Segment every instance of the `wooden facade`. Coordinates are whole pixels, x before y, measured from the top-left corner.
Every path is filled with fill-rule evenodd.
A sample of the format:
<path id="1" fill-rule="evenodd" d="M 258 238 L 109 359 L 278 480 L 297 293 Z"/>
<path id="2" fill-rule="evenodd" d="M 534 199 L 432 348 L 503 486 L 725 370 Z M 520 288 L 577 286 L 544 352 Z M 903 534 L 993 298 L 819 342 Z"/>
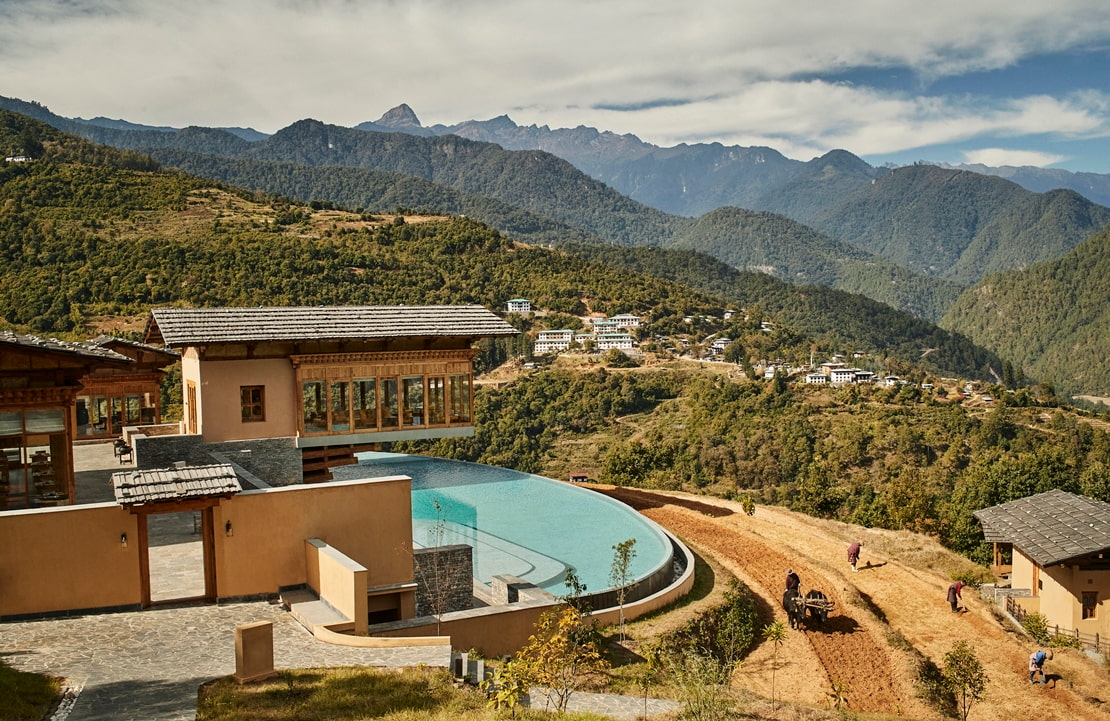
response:
<path id="1" fill-rule="evenodd" d="M 89 342 L 132 359 L 133 364 L 125 369 L 101 367 L 95 369 L 81 380 L 83 389 L 76 399 L 76 437 L 83 439 L 121 437 L 123 427 L 157 424 L 161 422 L 162 405 L 160 388 L 166 374 L 166 368 L 180 360 L 177 353 L 149 345 L 103 336 Z"/>
<path id="2" fill-rule="evenodd" d="M 132 360 L 113 351 L 88 344 L 76 344 L 4 332 L 0 337 L 0 510 L 65 505 L 75 502 L 74 472 L 71 448 L 76 436 L 76 398 L 82 391 L 81 380 L 90 374 L 103 370 L 124 372 L 134 364 Z"/>

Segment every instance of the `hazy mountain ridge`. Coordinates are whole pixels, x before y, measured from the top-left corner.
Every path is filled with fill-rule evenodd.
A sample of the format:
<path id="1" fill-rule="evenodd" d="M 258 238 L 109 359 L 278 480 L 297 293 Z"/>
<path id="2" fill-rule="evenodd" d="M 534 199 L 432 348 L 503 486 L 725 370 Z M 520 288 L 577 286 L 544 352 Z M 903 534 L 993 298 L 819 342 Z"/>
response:
<path id="1" fill-rule="evenodd" d="M 969 283 L 981 280 L 982 274 L 1007 267 L 1024 267 L 1066 252 L 1106 225 L 1107 210 L 1067 191 L 1037 195 L 1003 179 L 923 165 L 878 172 L 848 152 L 835 151 L 804 165 L 806 174 L 793 173 L 789 191 L 775 200 L 796 215 L 824 207 L 812 226 L 829 223 L 836 232 L 820 233 L 760 218 L 770 237 L 742 224 L 754 218 L 746 213 L 721 212 L 704 221 L 670 215 L 632 201 L 552 155 L 538 151 L 515 151 L 454 136 L 419 137 L 411 134 L 367 132 L 303 120 L 262 141 L 250 143 L 224 131 L 192 127 L 175 133 L 95 128 L 111 137 L 111 144 L 163 152 L 171 148 L 203 148 L 235 158 L 334 167 L 334 177 L 315 187 L 337 187 L 355 181 L 339 179 L 343 167 L 380 170 L 411 178 L 390 182 L 408 207 L 427 207 L 446 198 L 441 187 L 459 193 L 452 201 L 500 227 L 511 216 L 520 228 L 535 227 L 533 242 L 563 242 L 565 228 L 574 228 L 576 242 L 598 238 L 605 242 L 664 246 L 677 242 L 694 249 L 736 252 L 741 240 L 748 245 L 729 262 L 776 271 L 793 281 L 818 279 L 822 272 L 838 287 L 861 292 L 926 317 L 939 318 L 954 295 L 953 282 L 927 278 L 843 251 L 846 235 L 935 274 Z M 798 247 L 807 250 L 807 259 L 796 258 Z M 90 127 L 78 124 L 77 134 L 86 134 Z M 1048 369 L 1046 377 L 1061 378 L 1061 374 Z M 437 186 L 423 185 L 411 179 L 420 178 Z M 968 330 L 992 344 L 991 337 Z M 803 276 L 787 269 L 801 267 Z M 264 183 L 252 187 L 277 189 Z"/>

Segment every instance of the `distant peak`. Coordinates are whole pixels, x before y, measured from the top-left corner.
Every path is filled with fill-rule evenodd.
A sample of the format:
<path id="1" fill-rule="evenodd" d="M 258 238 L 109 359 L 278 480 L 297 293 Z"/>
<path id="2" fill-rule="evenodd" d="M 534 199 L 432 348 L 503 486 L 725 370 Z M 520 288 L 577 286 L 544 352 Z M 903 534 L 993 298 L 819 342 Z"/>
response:
<path id="1" fill-rule="evenodd" d="M 410 127 L 422 127 L 418 118 L 412 109 L 408 105 L 404 103 L 391 109 L 381 116 L 376 122 L 378 125 L 395 128 Z"/>

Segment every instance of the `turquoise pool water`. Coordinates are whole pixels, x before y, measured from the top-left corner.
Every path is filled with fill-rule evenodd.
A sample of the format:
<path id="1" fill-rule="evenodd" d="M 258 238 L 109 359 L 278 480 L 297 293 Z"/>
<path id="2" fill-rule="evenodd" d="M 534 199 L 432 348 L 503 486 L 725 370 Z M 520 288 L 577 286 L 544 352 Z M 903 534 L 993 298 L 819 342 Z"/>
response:
<path id="1" fill-rule="evenodd" d="M 413 542 L 420 547 L 465 543 L 474 547 L 474 577 L 488 586 L 493 575 L 508 574 L 522 578 L 559 596 L 567 594 L 564 581 L 567 569 L 573 569 L 591 594 L 612 588 L 609 577 L 616 545 L 631 538 L 637 539 L 629 576 L 638 580 L 649 576 L 671 561 L 670 541 L 657 526 L 623 504 L 591 491 L 543 477 L 502 468 L 436 458 L 379 453 L 359 454 L 360 464 L 336 470 L 336 480 L 401 475 L 412 477 Z"/>

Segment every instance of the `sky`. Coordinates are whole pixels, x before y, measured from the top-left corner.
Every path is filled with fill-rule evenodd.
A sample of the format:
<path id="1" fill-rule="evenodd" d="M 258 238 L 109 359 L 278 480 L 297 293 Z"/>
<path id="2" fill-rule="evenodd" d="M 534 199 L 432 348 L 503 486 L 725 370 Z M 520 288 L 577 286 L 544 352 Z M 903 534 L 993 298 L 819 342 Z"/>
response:
<path id="1" fill-rule="evenodd" d="M 874 165 L 931 162 L 1030 165 L 1110 174 L 1110 2 L 1099 0 L 567 0 L 0 0 L 0 95 L 41 103 L 63 117 L 110 117 L 155 126 L 251 127 L 269 134 L 305 117 L 347 127 L 376 118 L 401 102 L 410 105 L 425 126 L 507 115 L 519 125 L 580 126 L 631 134 L 658 146 L 705 142 L 773 148 L 794 159 L 808 160 L 833 149 L 846 149 Z"/>

